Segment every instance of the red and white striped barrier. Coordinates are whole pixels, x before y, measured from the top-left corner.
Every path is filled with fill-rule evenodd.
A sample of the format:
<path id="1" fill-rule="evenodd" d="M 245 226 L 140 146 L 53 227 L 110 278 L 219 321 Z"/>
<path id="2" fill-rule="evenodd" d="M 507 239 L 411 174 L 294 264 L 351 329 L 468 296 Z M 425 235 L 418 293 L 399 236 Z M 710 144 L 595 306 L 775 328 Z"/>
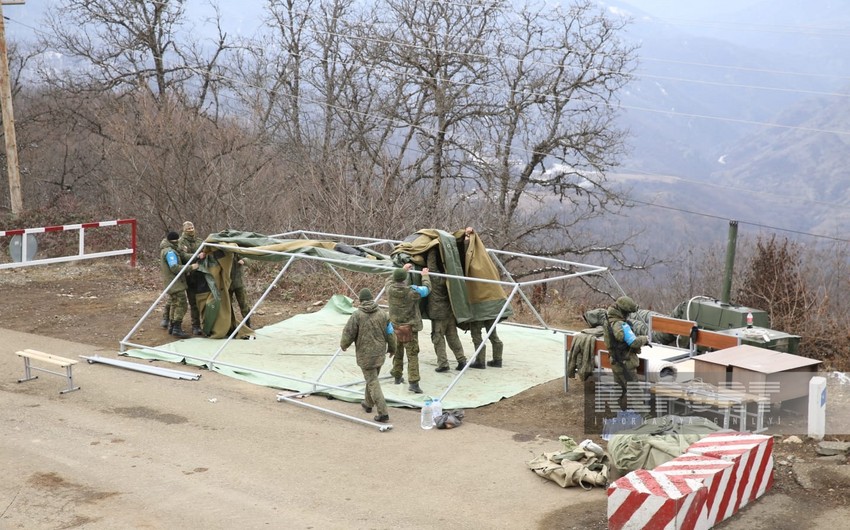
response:
<path id="1" fill-rule="evenodd" d="M 773 437 L 743 432 L 730 432 L 728 433 L 715 433 L 707 436 L 689 447 L 686 452 L 727 460 L 734 464 L 733 474 L 735 482 L 728 505 L 733 509 L 733 513 L 764 494 L 772 487 L 774 477 L 773 454 Z"/>
<path id="2" fill-rule="evenodd" d="M 610 530 L 630 529 L 637 530 L 696 530 L 707 497 L 708 491 L 703 481 L 641 469 L 631 472 L 608 486 L 608 524 Z"/>
<path id="3" fill-rule="evenodd" d="M 0 269 L 51 263 L 72 261 L 95 258 L 131 254 L 130 265 L 135 267 L 137 251 L 137 225 L 135 219 L 122 219 L 118 220 L 66 225 L 61 225 L 0 231 L 0 237 L 9 236 L 21 236 L 21 261 L 0 264 Z M 74 255 L 28 260 L 27 254 L 28 239 L 25 235 L 63 231 L 77 231 L 79 236 L 78 245 L 78 253 Z M 130 248 L 94 253 L 86 253 L 85 246 L 85 229 L 115 226 L 121 225 L 131 225 Z"/>
<path id="4" fill-rule="evenodd" d="M 730 501 L 735 485 L 734 470 L 735 464 L 729 461 L 703 455 L 686 453 L 656 467 L 653 471 L 670 476 L 676 476 L 700 481 L 707 488 L 707 496 L 696 526 L 700 530 L 711 528 L 734 514 L 733 505 Z"/>

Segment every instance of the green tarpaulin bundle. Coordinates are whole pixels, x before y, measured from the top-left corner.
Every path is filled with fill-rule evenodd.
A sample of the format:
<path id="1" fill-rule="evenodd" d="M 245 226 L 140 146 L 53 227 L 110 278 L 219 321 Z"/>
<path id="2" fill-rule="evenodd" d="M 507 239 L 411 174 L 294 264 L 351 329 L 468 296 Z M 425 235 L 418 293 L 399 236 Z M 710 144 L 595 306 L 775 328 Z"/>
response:
<path id="1" fill-rule="evenodd" d="M 436 229 L 422 229 L 410 241 L 397 244 L 389 257 L 369 248 L 352 246 L 328 240 L 280 239 L 252 232 L 226 230 L 207 236 L 205 243 L 220 245 L 215 252 L 207 252 L 198 270 L 205 274 L 211 292 L 199 296 L 199 307 L 204 317 L 204 331 L 212 338 L 225 338 L 232 332 L 238 322 L 234 317 L 229 297 L 220 294 L 229 292 L 232 257 L 235 253 L 249 259 L 279 262 L 300 254 L 317 258 L 335 267 L 368 274 L 389 274 L 393 269 L 409 261 L 419 266 L 424 266 L 424 254 L 432 248 L 438 247 L 446 275 L 463 276 L 468 279 L 451 278 L 447 281 L 449 296 L 459 326 L 466 322 L 491 320 L 496 318 L 505 306 L 506 298 L 502 285 L 486 282 L 475 282 L 475 278 L 498 281 L 501 277 L 477 234 L 473 234 L 464 253 L 461 241 L 464 235 L 463 229 L 452 234 Z M 508 306 L 502 314 L 502 319 L 509 317 L 512 313 Z"/>

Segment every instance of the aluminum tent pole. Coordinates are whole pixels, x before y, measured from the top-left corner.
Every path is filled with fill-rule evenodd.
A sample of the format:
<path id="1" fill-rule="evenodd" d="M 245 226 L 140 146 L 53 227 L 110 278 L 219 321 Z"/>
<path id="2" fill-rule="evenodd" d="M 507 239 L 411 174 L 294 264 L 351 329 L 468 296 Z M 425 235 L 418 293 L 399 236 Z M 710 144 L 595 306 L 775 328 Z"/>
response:
<path id="1" fill-rule="evenodd" d="M 214 361 L 236 335 L 244 322 L 253 314 L 255 310 L 265 299 L 286 271 L 295 260 L 295 256 L 292 256 L 287 262 L 267 288 L 249 312 L 247 316 L 243 316 L 243 318 L 239 325 L 231 333 L 226 340 L 211 357 L 210 361 Z"/>

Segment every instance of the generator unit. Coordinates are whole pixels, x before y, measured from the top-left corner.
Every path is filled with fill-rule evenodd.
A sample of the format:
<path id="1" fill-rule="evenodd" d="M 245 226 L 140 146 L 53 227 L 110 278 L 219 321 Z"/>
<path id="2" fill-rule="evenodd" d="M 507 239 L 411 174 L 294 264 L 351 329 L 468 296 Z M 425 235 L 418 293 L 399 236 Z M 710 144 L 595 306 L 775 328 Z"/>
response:
<path id="1" fill-rule="evenodd" d="M 801 337 L 775 330 L 754 326 L 751 328 L 744 327 L 724 330 L 718 330 L 718 333 L 739 337 L 741 343 L 775 351 L 793 354 L 797 354 Z"/>
<path id="2" fill-rule="evenodd" d="M 687 304 L 687 318 L 698 323 L 698 327 L 709 330 L 738 337 L 741 343 L 767 349 L 793 354 L 797 353 L 801 337 L 776 330 L 769 329 L 770 323 L 769 315 L 764 311 L 743 306 L 730 304 L 705 298 L 696 298 Z M 747 316 L 750 312 L 753 317 L 752 327 L 748 327 Z"/>
<path id="3" fill-rule="evenodd" d="M 753 316 L 752 326 L 769 328 L 770 323 L 768 314 L 764 311 L 743 306 L 730 304 L 705 298 L 697 298 L 692 300 L 687 304 L 685 318 L 697 322 L 699 327 L 712 331 L 747 327 L 747 316 L 750 312 Z"/>

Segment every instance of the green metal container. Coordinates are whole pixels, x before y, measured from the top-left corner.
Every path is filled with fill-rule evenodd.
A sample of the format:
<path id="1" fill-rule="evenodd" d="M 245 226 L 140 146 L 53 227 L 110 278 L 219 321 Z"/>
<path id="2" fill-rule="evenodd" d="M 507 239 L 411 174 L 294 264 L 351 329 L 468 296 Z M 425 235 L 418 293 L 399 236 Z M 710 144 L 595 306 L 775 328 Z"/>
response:
<path id="1" fill-rule="evenodd" d="M 751 328 L 746 327 L 723 330 L 718 330 L 718 333 L 730 335 L 740 338 L 741 344 L 745 344 L 775 351 L 793 354 L 797 354 L 801 337 L 796 335 L 792 335 L 779 331 L 755 326 Z"/>
<path id="2" fill-rule="evenodd" d="M 770 328 L 769 316 L 765 311 L 738 305 L 729 304 L 714 300 L 697 299 L 690 302 L 688 309 L 687 318 L 697 322 L 698 327 L 713 331 L 744 327 L 747 325 L 747 314 L 752 313 L 754 326 L 765 328 Z"/>

